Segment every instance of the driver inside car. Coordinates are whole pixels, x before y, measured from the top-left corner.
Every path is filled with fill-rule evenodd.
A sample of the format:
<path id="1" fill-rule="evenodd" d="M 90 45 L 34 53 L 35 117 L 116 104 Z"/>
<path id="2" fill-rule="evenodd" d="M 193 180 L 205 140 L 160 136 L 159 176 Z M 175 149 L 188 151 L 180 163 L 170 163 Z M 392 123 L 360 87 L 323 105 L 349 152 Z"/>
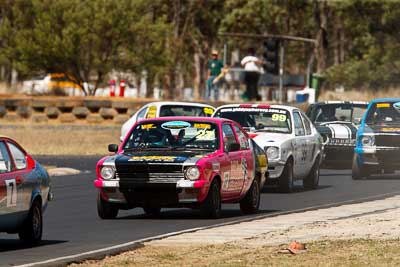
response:
<path id="1" fill-rule="evenodd" d="M 338 120 L 335 115 L 336 111 L 335 107 L 333 106 L 328 105 L 326 106 L 321 107 L 321 112 L 317 118 L 316 121 L 321 122 L 338 121 Z"/>

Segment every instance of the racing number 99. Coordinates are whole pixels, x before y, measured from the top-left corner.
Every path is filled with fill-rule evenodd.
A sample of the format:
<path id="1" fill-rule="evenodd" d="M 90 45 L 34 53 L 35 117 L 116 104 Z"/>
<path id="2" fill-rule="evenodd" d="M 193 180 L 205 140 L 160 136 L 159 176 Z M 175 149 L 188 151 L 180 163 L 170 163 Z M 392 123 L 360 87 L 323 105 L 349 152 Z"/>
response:
<path id="1" fill-rule="evenodd" d="M 286 119 L 286 115 L 282 114 L 273 114 L 272 117 L 272 121 L 277 121 L 284 122 Z"/>

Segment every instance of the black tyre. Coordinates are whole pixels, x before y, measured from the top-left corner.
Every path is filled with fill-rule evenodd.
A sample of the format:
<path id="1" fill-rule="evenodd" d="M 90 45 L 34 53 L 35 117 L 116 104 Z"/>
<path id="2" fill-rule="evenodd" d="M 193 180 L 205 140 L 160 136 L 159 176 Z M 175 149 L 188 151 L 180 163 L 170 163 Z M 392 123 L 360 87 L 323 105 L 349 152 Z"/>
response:
<path id="1" fill-rule="evenodd" d="M 211 185 L 207 196 L 203 203 L 202 203 L 200 208 L 201 212 L 205 217 L 210 218 L 219 218 L 221 214 L 221 203 L 220 186 L 218 182 L 219 181 L 214 180 Z"/>
<path id="2" fill-rule="evenodd" d="M 359 180 L 365 178 L 369 176 L 368 172 L 365 166 L 363 166 L 358 163 L 356 155 L 353 156 L 352 171 L 352 179 L 355 180 Z"/>
<path id="3" fill-rule="evenodd" d="M 115 219 L 117 216 L 119 210 L 118 206 L 112 203 L 110 203 L 102 199 L 99 192 L 97 199 L 97 206 L 98 216 L 102 219 Z"/>
<path id="4" fill-rule="evenodd" d="M 243 214 L 253 214 L 258 212 L 260 203 L 260 188 L 259 183 L 257 179 L 256 178 L 253 182 L 246 195 L 240 202 L 240 208 Z"/>
<path id="5" fill-rule="evenodd" d="M 29 245 L 36 245 L 40 243 L 42 238 L 43 222 L 42 209 L 40 200 L 35 200 L 30 208 L 28 216 L 18 233 L 20 240 Z"/>
<path id="6" fill-rule="evenodd" d="M 143 207 L 143 209 L 146 215 L 153 216 L 159 216 L 161 212 L 161 208 L 159 207 Z"/>
<path id="7" fill-rule="evenodd" d="M 317 158 L 315 161 L 313 166 L 309 174 L 306 178 L 303 179 L 303 187 L 306 189 L 314 189 L 318 188 L 319 183 L 320 169 L 319 159 Z"/>
<path id="8" fill-rule="evenodd" d="M 289 193 L 293 191 L 293 179 L 294 181 L 293 174 L 293 162 L 290 158 L 285 165 L 284 169 L 278 181 L 278 188 L 279 192 L 284 193 Z"/>

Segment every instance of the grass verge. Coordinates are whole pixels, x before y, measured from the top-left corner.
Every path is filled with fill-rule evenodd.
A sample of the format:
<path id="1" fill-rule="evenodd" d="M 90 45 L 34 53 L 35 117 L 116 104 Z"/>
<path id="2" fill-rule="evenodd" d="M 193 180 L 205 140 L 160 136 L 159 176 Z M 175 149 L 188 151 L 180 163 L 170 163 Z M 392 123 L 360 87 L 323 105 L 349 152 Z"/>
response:
<path id="1" fill-rule="evenodd" d="M 370 90 L 351 90 L 340 93 L 339 92 L 324 90 L 326 91 L 321 92 L 319 99 L 320 101 L 327 100 L 351 101 L 371 101 L 372 99 L 379 98 L 394 97 L 398 97 L 399 95 L 399 89 L 397 88 L 393 88 L 391 89 L 387 89 L 374 91 Z"/>
<path id="2" fill-rule="evenodd" d="M 243 244 L 233 244 L 198 246 L 148 246 L 112 257 L 108 257 L 101 261 L 87 261 L 81 264 L 75 264 L 69 265 L 74 267 L 123 266 L 196 266 L 269 266 L 330 266 L 334 267 L 341 266 L 399 266 L 400 262 L 400 253 L 399 255 L 400 244 L 399 240 L 374 240 L 359 239 L 355 240 L 327 241 L 320 241 L 307 244 L 307 252 L 295 255 L 287 254 L 277 254 L 278 250 L 284 248 L 284 246 L 263 246 L 259 247 L 247 246 L 243 240 Z"/>
<path id="3" fill-rule="evenodd" d="M 9 125 L 0 127 L 0 134 L 5 135 L 17 141 L 28 153 L 36 155 L 102 155 L 108 153 L 107 149 L 107 145 L 111 143 L 119 143 L 120 127 L 78 126 L 53 126 L 23 125 Z"/>

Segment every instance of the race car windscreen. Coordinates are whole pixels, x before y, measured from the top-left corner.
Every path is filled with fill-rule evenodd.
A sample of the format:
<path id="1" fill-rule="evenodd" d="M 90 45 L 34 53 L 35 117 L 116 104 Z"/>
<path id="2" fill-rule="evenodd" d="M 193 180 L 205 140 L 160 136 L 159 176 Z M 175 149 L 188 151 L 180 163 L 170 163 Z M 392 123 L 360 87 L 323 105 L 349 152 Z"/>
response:
<path id="1" fill-rule="evenodd" d="M 396 103 L 377 103 L 372 106 L 368 111 L 367 115 L 366 116 L 366 124 L 373 125 L 400 125 L 400 102 Z"/>
<path id="2" fill-rule="evenodd" d="M 124 151 L 133 150 L 169 149 L 173 150 L 184 149 L 190 150 L 191 149 L 214 150 L 219 148 L 218 128 L 215 124 L 207 122 L 189 121 L 157 121 L 155 122 L 138 124 L 133 130 L 129 137 L 124 145 Z"/>
<path id="3" fill-rule="evenodd" d="M 182 116 L 203 117 L 210 117 L 213 113 L 214 112 L 213 108 L 207 107 L 183 105 L 162 105 L 160 109 L 160 117 L 175 116 Z"/>
<path id="4" fill-rule="evenodd" d="M 364 113 L 367 107 L 367 104 L 358 105 L 360 104 L 325 104 L 327 105 L 322 105 L 317 108 L 315 118 L 315 122 L 318 123 L 338 121 L 343 122 L 351 122 L 357 124 L 359 124 Z"/>
<path id="5" fill-rule="evenodd" d="M 215 117 L 225 118 L 230 119 L 239 123 L 243 127 L 248 130 L 254 129 L 256 131 L 270 132 L 281 133 L 291 133 L 291 120 L 289 112 L 287 110 L 275 108 L 251 108 L 233 107 L 231 108 L 223 108 L 217 111 Z"/>

